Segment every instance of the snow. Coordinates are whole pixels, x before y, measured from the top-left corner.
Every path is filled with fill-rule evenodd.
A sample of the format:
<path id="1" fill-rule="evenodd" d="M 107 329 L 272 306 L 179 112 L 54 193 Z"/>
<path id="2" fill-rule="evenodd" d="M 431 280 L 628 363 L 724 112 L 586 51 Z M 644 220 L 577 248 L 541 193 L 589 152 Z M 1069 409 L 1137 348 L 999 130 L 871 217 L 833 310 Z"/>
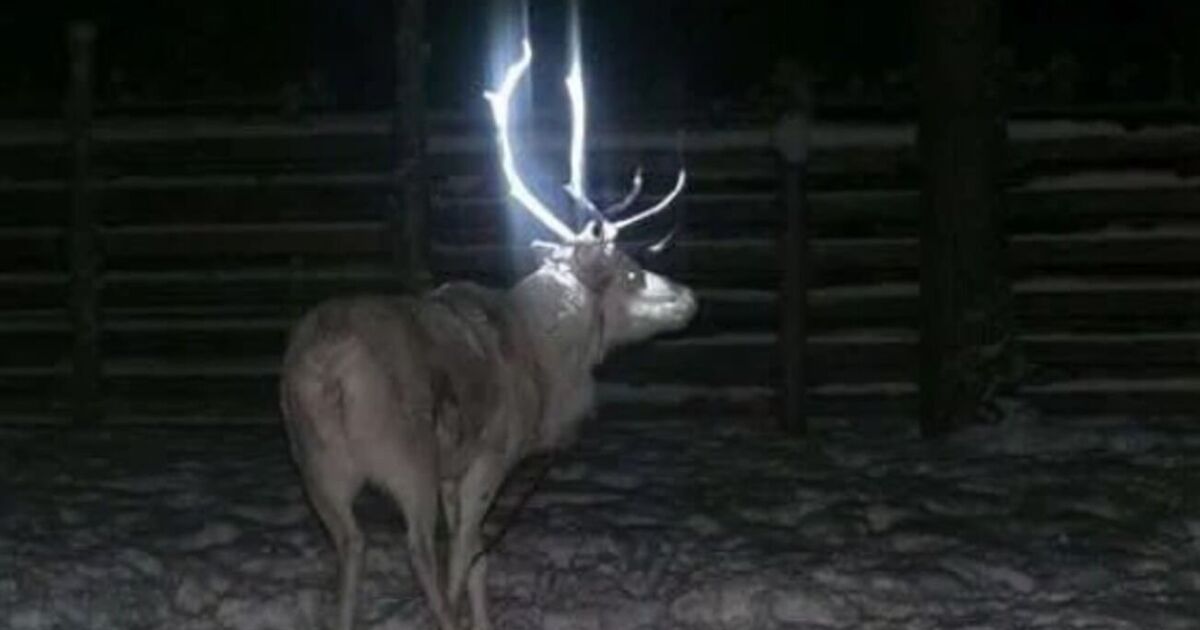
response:
<path id="1" fill-rule="evenodd" d="M 597 394 L 600 399 L 607 402 L 683 404 L 690 401 L 719 399 L 726 402 L 760 401 L 774 396 L 774 391 L 771 387 L 743 386 L 717 387 L 702 385 L 672 384 L 636 385 L 620 383 L 600 383 L 597 387 Z"/>
<path id="2" fill-rule="evenodd" d="M 854 395 L 858 396 L 867 395 L 902 396 L 914 394 L 918 391 L 914 382 L 898 382 L 892 381 L 890 382 L 844 383 L 831 382 L 811 387 L 808 391 L 813 394 L 828 395 Z"/>
<path id="3" fill-rule="evenodd" d="M 498 545 L 491 560 L 490 587 L 496 628 L 841 629 L 1195 628 L 1200 609 L 1200 508 L 1191 485 L 1200 473 L 1200 437 L 1123 418 L 1072 425 L 1023 421 L 977 428 L 942 443 L 923 443 L 904 431 L 869 430 L 860 422 L 830 423 L 805 441 L 745 427 L 725 418 L 639 418 L 604 415 L 586 427 L 580 445 L 562 456 Z M 59 628 L 297 629 L 318 628 L 332 608 L 335 572 L 332 547 L 309 510 L 280 429 L 271 427 L 232 431 L 140 429 L 87 432 L 9 429 L 0 432 L 0 592 L 0 627 L 27 630 Z M 367 494 L 358 504 L 369 545 L 358 620 L 362 629 L 429 628 L 431 620 L 408 568 L 399 518 L 377 495 Z M 514 497 L 505 495 L 497 512 L 503 521 Z M 529 482 L 533 471 L 525 469 L 515 485 Z"/>
<path id="4" fill-rule="evenodd" d="M 65 311 L 48 312 L 42 311 L 18 311 L 14 309 L 6 312 L 6 316 L 0 319 L 0 333 L 64 332 L 71 329 Z"/>
<path id="5" fill-rule="evenodd" d="M 162 319 L 152 318 L 120 319 L 104 322 L 107 328 L 117 331 L 139 331 L 143 332 L 166 331 L 241 331 L 254 330 L 271 332 L 285 330 L 296 322 L 294 318 L 280 317 L 266 317 L 244 318 L 232 319 L 202 318 L 185 319 L 181 318 Z"/>
<path id="6" fill-rule="evenodd" d="M 652 342 L 655 346 L 664 347 L 693 346 L 718 347 L 739 346 L 753 346 L 774 345 L 777 341 L 777 336 L 773 333 L 726 333 L 704 336 L 690 336 L 681 338 L 657 340 Z"/>
<path id="7" fill-rule="evenodd" d="M 387 172 L 362 172 L 349 171 L 337 173 L 286 173 L 264 174 L 118 175 L 98 179 L 92 184 L 95 189 L 115 191 L 266 188 L 271 187 L 315 187 L 384 188 L 394 184 L 394 177 Z M 1010 188 L 1012 192 L 1024 193 L 1103 190 L 1107 191 L 1190 190 L 1200 186 L 1200 177 L 1180 174 L 1172 170 L 1123 170 L 1092 170 L 1073 173 L 1036 176 Z M 503 196 L 474 193 L 482 180 L 477 174 L 468 176 L 445 174 L 442 179 L 443 192 L 452 196 L 455 205 L 503 202 Z M 810 200 L 860 200 L 864 203 L 918 193 L 909 190 L 855 191 L 819 191 L 809 192 Z M 62 192 L 68 189 L 70 182 L 62 179 L 41 179 L 21 180 L 0 176 L 0 192 Z M 703 192 L 688 194 L 689 203 L 761 203 L 775 199 L 774 193 L 748 192 L 734 193 Z M 868 145 L 862 148 L 888 148 Z M 713 177 L 716 173 L 708 172 L 705 177 Z"/>
<path id="8" fill-rule="evenodd" d="M 1080 292 L 1112 293 L 1152 291 L 1171 292 L 1187 292 L 1200 290 L 1200 279 L 1178 279 L 1140 278 L 1130 279 L 1060 276 L 1046 276 L 1013 282 L 1013 290 L 1019 293 L 1057 293 Z"/>
<path id="9" fill-rule="evenodd" d="M 1118 171 L 1110 170 L 1081 172 L 1063 175 L 1036 176 L 1015 189 L 1034 191 L 1151 189 L 1175 189 L 1194 188 L 1200 185 L 1200 177 L 1179 175 L 1176 171 L 1127 169 Z"/>
<path id="10" fill-rule="evenodd" d="M 1027 392 L 1057 393 L 1080 392 L 1119 393 L 1144 392 L 1200 391 L 1200 378 L 1178 377 L 1176 378 L 1140 379 L 1132 378 L 1102 378 L 1057 380 L 1053 382 L 1023 385 L 1022 391 Z"/>
<path id="11" fill-rule="evenodd" d="M 280 367 L 280 359 L 272 357 L 222 358 L 216 361 L 182 361 L 177 358 L 156 358 L 139 359 L 122 358 L 105 361 L 104 366 L 105 374 L 114 377 L 126 376 L 155 375 L 161 377 L 179 377 L 183 376 L 200 378 L 243 377 L 264 377 L 277 375 Z"/>
<path id="12" fill-rule="evenodd" d="M 1133 331 L 1125 332 L 1022 332 L 1018 334 L 1019 339 L 1025 342 L 1051 343 L 1076 342 L 1100 343 L 1165 342 L 1193 343 L 1200 342 L 1200 331 L 1186 331 L 1148 332 Z M 808 343 L 837 345 L 848 344 L 903 343 L 918 343 L 920 334 L 915 330 L 903 328 L 862 328 L 812 332 L 807 338 Z M 761 333 L 730 333 L 659 340 L 650 343 L 659 347 L 698 346 L 713 347 L 736 346 L 760 346 L 773 347 L 779 342 L 776 333 L 765 332 Z"/>
<path id="13" fill-rule="evenodd" d="M 230 189 L 255 188 L 276 186 L 309 187 L 341 186 L 346 187 L 384 187 L 394 183 L 394 177 L 385 172 L 346 172 L 342 173 L 288 173 L 245 175 L 128 175 L 99 178 L 91 184 L 93 189 L 114 191 L 129 190 Z M 47 192 L 66 191 L 71 181 L 61 179 L 17 180 L 0 177 L 0 191 L 11 192 Z"/>
<path id="14" fill-rule="evenodd" d="M 303 120 L 285 121 L 278 118 L 254 120 L 165 118 L 158 121 L 142 118 L 135 120 L 110 119 L 97 121 L 92 135 L 99 142 L 170 142 L 206 139 L 238 140 L 277 140 L 352 136 L 381 137 L 390 133 L 390 122 L 387 112 L 353 115 L 328 115 Z M 1130 129 L 1116 122 L 1056 119 L 1022 120 L 1009 121 L 1008 134 L 1013 141 L 1028 142 L 1086 138 L 1091 139 L 1128 138 L 1143 140 L 1169 139 L 1200 133 L 1200 126 L 1189 124 L 1156 125 Z M 916 128 L 913 124 L 842 123 L 817 121 L 811 126 L 810 141 L 813 148 L 910 146 L 915 142 Z M 694 131 L 684 134 L 683 142 L 689 151 L 721 151 L 733 149 L 760 149 L 773 146 L 776 126 L 759 125 L 735 129 Z M 601 128 L 592 134 L 590 148 L 602 150 L 675 150 L 679 137 L 677 132 L 615 132 L 610 128 Z M 61 144 L 67 137 L 61 123 L 35 124 L 10 120 L 0 122 L 0 147 L 21 147 Z M 464 133 L 433 132 L 429 140 L 430 153 L 489 152 L 494 150 L 494 135 L 489 129 Z M 569 141 L 567 134 L 535 131 L 521 132 L 522 145 L 535 150 L 564 149 Z"/>
<path id="15" fill-rule="evenodd" d="M 1186 279 L 1135 278 L 1131 279 L 1069 276 L 1045 276 L 1012 282 L 1012 290 L 1018 294 L 1070 293 L 1080 292 L 1109 293 L 1152 291 L 1174 292 L 1200 290 L 1200 280 Z M 918 284 L 913 282 L 887 282 L 858 285 L 844 285 L 811 289 L 809 293 L 810 302 L 816 303 L 860 300 L 868 298 L 891 298 L 914 297 L 918 296 Z M 763 292 L 762 296 L 746 296 L 746 301 L 771 301 L 775 296 L 774 292 Z"/>
<path id="16" fill-rule="evenodd" d="M 0 378 L 43 377 L 59 375 L 68 373 L 67 365 L 60 362 L 54 365 L 16 366 L 0 365 Z"/>
<path id="17" fill-rule="evenodd" d="M 1091 122 L 1047 119 L 1043 120 L 1013 120 L 1008 123 L 1008 137 L 1015 142 L 1033 142 L 1059 140 L 1098 139 L 1122 139 L 1145 140 L 1176 139 L 1182 136 L 1200 133 L 1200 125 L 1178 124 L 1145 127 L 1135 130 L 1128 129 L 1118 123 L 1101 121 Z M 914 145 L 916 140 L 916 126 L 912 124 L 833 123 L 818 121 L 812 128 L 810 139 L 813 148 L 820 149 L 859 147 L 882 148 L 901 148 Z"/>
<path id="18" fill-rule="evenodd" d="M 397 275 L 384 265 L 350 265 L 319 268 L 305 267 L 301 269 L 273 267 L 247 268 L 226 268 L 195 270 L 114 270 L 106 272 L 104 282 L 209 282 L 219 284 L 242 282 L 263 282 L 295 280 L 308 281 L 333 281 L 356 282 L 393 280 Z"/>
<path id="19" fill-rule="evenodd" d="M 386 221 L 361 220 L 351 221 L 296 221 L 265 223 L 254 223 L 246 222 L 234 224 L 222 223 L 199 223 L 156 225 L 128 225 L 106 228 L 105 233 L 109 235 L 152 237 L 193 235 L 217 235 L 255 233 L 270 235 L 296 233 L 321 233 L 325 234 L 350 233 L 367 233 L 382 232 L 387 226 Z"/>
<path id="20" fill-rule="evenodd" d="M 60 272 L 34 271 L 36 272 L 0 272 L 0 284 L 8 286 L 32 286 L 57 283 L 66 281 L 70 277 L 66 272 Z"/>
<path id="21" fill-rule="evenodd" d="M 856 300 L 870 298 L 895 298 L 915 296 L 918 294 L 918 284 L 911 282 L 879 282 L 870 284 L 830 286 L 810 289 L 809 298 L 811 303 L 829 303 L 846 300 Z"/>
<path id="22" fill-rule="evenodd" d="M 1104 332 L 1051 332 L 1023 333 L 1018 336 L 1023 340 L 1047 343 L 1052 342 L 1061 342 L 1084 341 L 1095 343 L 1161 342 L 1162 341 L 1171 341 L 1190 344 L 1200 342 L 1200 332 L 1193 331 L 1147 332 L 1131 332 L 1112 333 Z"/>
<path id="23" fill-rule="evenodd" d="M 38 226 L 34 227 L 0 227 L 0 239 L 8 240 L 13 239 L 27 238 L 38 239 L 53 238 L 59 236 L 64 230 L 58 227 L 51 227 Z"/>
<path id="24" fill-rule="evenodd" d="M 1015 235 L 1011 237 L 1010 242 L 1023 243 L 1055 243 L 1067 245 L 1072 243 L 1092 242 L 1145 241 L 1152 243 L 1167 240 L 1186 239 L 1191 240 L 1200 238 L 1200 228 L 1191 223 L 1157 223 L 1151 228 L 1133 228 L 1110 226 L 1090 231 L 1065 234 L 1052 234 L 1040 233 Z"/>
<path id="25" fill-rule="evenodd" d="M 769 302 L 775 301 L 777 297 L 777 292 L 768 290 L 744 289 L 706 288 L 702 287 L 696 290 L 701 301 L 708 300 L 716 300 L 732 302 L 752 303 Z"/>

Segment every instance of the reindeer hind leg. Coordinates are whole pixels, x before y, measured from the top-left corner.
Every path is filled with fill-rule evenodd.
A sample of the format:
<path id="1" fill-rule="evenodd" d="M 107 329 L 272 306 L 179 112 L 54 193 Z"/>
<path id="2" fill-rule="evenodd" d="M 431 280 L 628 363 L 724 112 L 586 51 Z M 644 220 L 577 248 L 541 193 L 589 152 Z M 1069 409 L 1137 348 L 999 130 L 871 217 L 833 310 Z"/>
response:
<path id="1" fill-rule="evenodd" d="M 430 453 L 419 453 L 410 448 L 400 450 L 410 456 L 389 462 L 385 470 L 380 471 L 379 483 L 400 507 L 406 521 L 408 545 L 411 565 L 441 630 L 456 630 L 458 626 L 450 612 L 444 587 L 441 582 L 441 572 L 436 549 L 436 530 L 439 511 L 439 490 L 434 455 Z"/>
<path id="2" fill-rule="evenodd" d="M 357 479 L 343 472 L 330 474 L 319 466 L 304 474 L 310 498 L 318 515 L 332 538 L 339 557 L 339 579 L 337 623 L 336 630 L 353 630 L 357 596 L 362 569 L 363 549 L 363 537 L 353 512 L 353 501 L 362 485 L 361 479 Z"/>
<path id="3" fill-rule="evenodd" d="M 492 454 L 484 454 L 474 462 L 463 477 L 459 490 L 458 526 L 452 536 L 451 552 L 449 561 L 448 590 L 451 604 L 457 607 L 465 590 L 470 590 L 470 605 L 474 629 L 479 630 L 489 627 L 483 588 L 486 565 L 483 561 L 482 524 L 502 482 L 506 471 L 502 457 Z M 469 578 L 475 567 L 479 567 L 478 589 L 471 585 Z"/>
<path id="4" fill-rule="evenodd" d="M 293 457 L 298 465 L 309 500 L 333 542 L 338 556 L 339 574 L 336 626 L 337 630 L 352 630 L 363 559 L 363 537 L 353 512 L 353 502 L 364 482 L 363 475 L 353 466 L 344 435 L 329 428 L 340 422 L 343 412 L 337 396 L 331 396 L 328 387 L 319 379 L 307 379 L 292 375 L 281 384 L 281 404 Z"/>

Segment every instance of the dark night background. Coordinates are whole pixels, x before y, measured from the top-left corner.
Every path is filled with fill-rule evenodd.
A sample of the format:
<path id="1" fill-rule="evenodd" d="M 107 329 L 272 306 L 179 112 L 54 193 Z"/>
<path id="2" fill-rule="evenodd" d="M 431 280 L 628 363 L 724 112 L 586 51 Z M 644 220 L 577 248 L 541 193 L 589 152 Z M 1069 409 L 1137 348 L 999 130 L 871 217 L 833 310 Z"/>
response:
<path id="1" fill-rule="evenodd" d="M 285 2 L 228 0 L 143 2 L 100 0 L 89 3 L 25 3 L 0 15 L 0 73 L 4 78 L 4 108 L 13 114 L 57 111 L 66 72 L 64 24 L 73 17 L 93 19 L 99 26 L 97 88 L 101 107 L 109 110 L 239 104 L 266 107 L 290 101 L 305 109 L 378 109 L 389 100 L 391 69 L 391 1 L 368 0 Z M 584 3 L 583 26 L 592 88 L 600 117 L 616 112 L 636 118 L 639 111 L 728 108 L 762 110 L 778 106 L 788 81 L 806 67 L 813 70 L 823 103 L 903 103 L 911 99 L 914 55 L 912 2 L 747 2 L 740 0 L 637 2 L 623 0 Z M 1020 0 L 1005 5 L 1004 39 L 1014 61 L 1015 105 L 1192 101 L 1198 97 L 1200 4 L 1168 0 L 1075 2 Z M 484 0 L 448 0 L 429 3 L 430 99 L 434 109 L 476 108 L 488 61 L 490 3 Z M 562 49 L 566 2 L 532 2 L 531 28 L 539 51 L 557 61 Z M 547 62 L 537 66 L 539 84 L 558 80 L 559 68 Z"/>
<path id="2" fill-rule="evenodd" d="M 579 0 L 592 129 L 587 191 L 602 208 L 624 197 L 636 167 L 645 166 L 645 189 L 625 217 L 664 198 L 682 165 L 688 178 L 678 202 L 617 242 L 650 270 L 691 288 L 700 306 L 688 326 L 613 352 L 595 372 L 596 415 L 576 432 L 554 415 L 591 398 L 590 361 L 628 318 L 662 318 L 666 282 L 642 283 L 623 259 L 570 238 L 538 272 L 531 240 L 553 237 L 513 198 L 482 92 L 515 56 L 524 3 L 537 59 L 530 72 L 536 116 L 515 119 L 518 170 L 565 221 L 569 172 L 564 70 L 569 0 L 44 0 L 7 3 L 0 20 L 0 629 L 299 630 L 332 627 L 337 589 L 361 565 L 357 630 L 433 627 L 406 545 L 425 555 L 438 546 L 382 493 L 365 492 L 356 506 L 369 551 L 358 563 L 352 487 L 366 476 L 393 495 L 421 496 L 416 515 L 459 542 L 483 527 L 495 629 L 576 628 L 1198 629 L 1200 604 L 1200 0 Z M 457 286 L 424 307 L 390 297 L 452 279 L 503 288 L 530 271 L 535 280 L 504 296 Z M 532 445 L 564 449 L 503 477 L 489 474 Z M 296 326 L 320 302 L 346 295 L 381 296 L 322 311 Z M 423 86 L 411 55 L 422 32 L 430 52 Z M 398 26 L 391 12 L 422 6 L 429 19 Z M 660 256 L 639 247 L 667 233 L 678 235 Z M 307 495 L 332 470 L 343 482 Z"/>

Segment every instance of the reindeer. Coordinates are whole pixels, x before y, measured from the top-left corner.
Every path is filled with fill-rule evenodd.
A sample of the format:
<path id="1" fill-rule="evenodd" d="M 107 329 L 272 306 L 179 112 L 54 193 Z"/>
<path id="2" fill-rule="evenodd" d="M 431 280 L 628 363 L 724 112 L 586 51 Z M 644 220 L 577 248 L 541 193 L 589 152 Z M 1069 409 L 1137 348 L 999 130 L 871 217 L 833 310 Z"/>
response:
<path id="1" fill-rule="evenodd" d="M 559 239 L 532 243 L 541 265 L 507 291 L 454 281 L 420 296 L 366 296 L 331 300 L 315 307 L 293 327 L 282 366 L 280 396 L 285 428 L 311 502 L 337 548 L 340 576 L 336 628 L 352 630 L 363 555 L 363 539 L 351 505 L 363 485 L 371 482 L 397 503 L 406 520 L 408 549 L 414 573 L 441 630 L 457 629 L 462 596 L 468 596 L 472 628 L 490 629 L 485 590 L 486 561 L 481 532 L 483 520 L 506 477 L 524 457 L 569 446 L 594 402 L 593 370 L 612 348 L 685 327 L 698 309 L 690 289 L 644 269 L 616 245 L 621 230 L 664 210 L 682 190 L 687 174 L 681 168 L 674 189 L 657 204 L 631 217 L 616 220 L 641 190 L 640 170 L 627 197 L 599 211 L 583 191 L 583 89 L 577 61 L 566 81 L 575 116 L 572 133 L 570 197 L 592 216 L 582 230 L 572 231 L 528 190 L 516 168 L 508 135 L 509 103 L 514 89 L 533 59 L 527 39 L 520 60 L 508 68 L 498 90 L 485 93 L 495 122 L 502 167 L 513 198 Z M 435 550 L 435 533 L 440 513 L 449 533 L 445 578 Z M 652 246 L 657 252 L 675 233 Z"/>

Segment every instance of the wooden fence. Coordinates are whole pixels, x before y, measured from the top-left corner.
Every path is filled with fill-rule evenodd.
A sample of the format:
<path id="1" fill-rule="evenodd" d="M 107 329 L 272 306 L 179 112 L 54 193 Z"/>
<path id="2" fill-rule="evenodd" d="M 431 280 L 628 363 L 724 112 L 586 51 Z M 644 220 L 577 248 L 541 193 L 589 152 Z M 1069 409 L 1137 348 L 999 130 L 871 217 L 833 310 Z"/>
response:
<path id="1" fill-rule="evenodd" d="M 301 120 L 99 119 L 80 125 L 0 121 L 0 422 L 64 423 L 89 416 L 77 404 L 74 357 L 89 356 L 72 331 L 94 324 L 96 415 L 108 423 L 176 424 L 270 422 L 276 419 L 274 381 L 286 328 L 303 310 L 329 295 L 397 288 L 388 235 L 388 117 L 383 114 Z M 1187 178 L 1200 164 L 1200 128 L 1180 126 L 1126 130 L 1111 124 L 1020 121 L 1010 127 L 1007 224 L 1022 340 L 1035 369 L 1022 392 L 1047 411 L 1064 414 L 1191 414 L 1200 406 L 1200 181 Z M 804 355 L 808 386 L 797 404 L 812 415 L 910 414 L 915 408 L 918 173 L 911 125 L 813 125 L 805 177 L 808 254 L 799 268 L 808 284 Z M 775 127 L 689 131 L 683 153 L 692 177 L 684 202 L 685 231 L 671 255 L 650 263 L 698 288 L 703 305 L 697 323 L 685 333 L 620 353 L 602 370 L 606 400 L 648 408 L 690 401 L 697 412 L 734 409 L 769 419 L 780 353 L 779 289 L 784 262 L 779 245 L 788 231 L 782 199 L 795 172 L 779 156 Z M 489 132 L 434 130 L 429 143 L 434 212 L 429 225 L 435 271 L 442 276 L 505 283 L 530 265 L 523 246 L 535 232 L 528 221 L 506 210 Z M 618 195 L 636 164 L 645 164 L 649 190 L 666 190 L 678 162 L 675 133 L 628 129 L 593 133 L 590 176 L 600 194 Z M 552 183 L 560 178 L 567 135 L 547 130 L 524 133 L 521 144 Z M 78 315 L 90 298 L 95 311 Z M 91 240 L 94 253 L 77 255 Z"/>

